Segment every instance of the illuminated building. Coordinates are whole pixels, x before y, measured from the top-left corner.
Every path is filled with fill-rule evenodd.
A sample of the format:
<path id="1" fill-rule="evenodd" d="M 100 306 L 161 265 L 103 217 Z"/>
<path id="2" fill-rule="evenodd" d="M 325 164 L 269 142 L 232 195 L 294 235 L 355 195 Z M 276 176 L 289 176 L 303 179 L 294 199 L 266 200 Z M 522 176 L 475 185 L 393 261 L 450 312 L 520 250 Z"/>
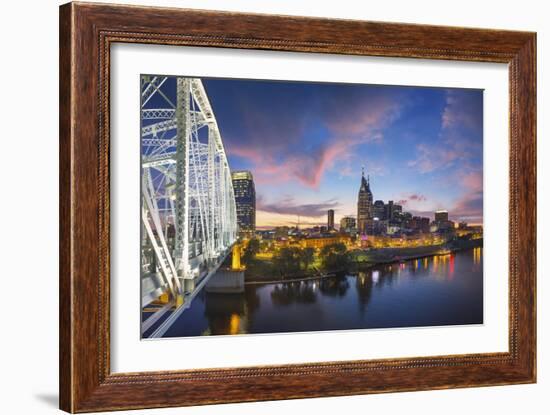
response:
<path id="1" fill-rule="evenodd" d="M 384 220 L 380 220 L 378 217 L 374 217 L 373 222 L 373 233 L 374 235 L 378 235 L 385 234 L 387 231 L 388 221 Z"/>
<path id="2" fill-rule="evenodd" d="M 446 222 L 449 220 L 448 215 L 448 211 L 446 210 L 439 210 L 435 212 L 435 220 L 433 220 L 437 223 Z"/>
<path id="3" fill-rule="evenodd" d="M 240 234 L 249 235 L 254 234 L 256 225 L 256 199 L 255 188 L 252 173 L 248 171 L 234 171 L 232 174 L 232 181 L 235 198 L 237 215 L 237 221 Z"/>
<path id="4" fill-rule="evenodd" d="M 442 230 L 444 232 L 453 231 L 455 227 L 455 223 L 453 221 L 445 220 L 447 221 L 443 221 L 437 222 L 438 229 L 441 233 Z"/>
<path id="5" fill-rule="evenodd" d="M 424 233 L 429 233 L 430 231 L 430 219 L 426 217 L 421 217 L 420 220 L 420 231 Z"/>
<path id="6" fill-rule="evenodd" d="M 327 223 L 329 231 L 334 229 L 334 216 L 335 212 L 333 209 L 329 209 L 327 212 L 328 219 L 328 223 Z"/>
<path id="7" fill-rule="evenodd" d="M 385 206 L 383 201 L 381 200 L 376 200 L 373 205 L 373 212 L 374 218 L 378 218 L 379 220 L 383 220 L 388 219 L 385 214 Z"/>
<path id="8" fill-rule="evenodd" d="M 434 222 L 437 227 L 437 231 L 445 233 L 453 232 L 455 227 L 455 223 L 449 220 L 448 210 L 439 210 L 435 212 L 435 218 Z"/>
<path id="9" fill-rule="evenodd" d="M 403 213 L 402 210 L 402 206 L 397 204 L 394 204 L 393 207 L 393 214 L 394 218 L 399 215 Z"/>
<path id="10" fill-rule="evenodd" d="M 352 233 L 356 231 L 356 221 L 355 217 L 351 216 L 344 216 L 340 221 L 340 231 L 346 233 Z"/>
<path id="11" fill-rule="evenodd" d="M 401 206 L 399 205 L 393 205 L 393 218 L 391 222 L 405 228 L 410 228 L 413 217 L 411 213 L 409 212 L 402 212 Z"/>
<path id="12" fill-rule="evenodd" d="M 338 243 L 342 243 L 350 246 L 351 241 L 349 236 L 337 235 L 337 236 L 305 238 L 299 240 L 299 243 L 302 248 L 312 248 L 319 249 L 329 245 L 332 245 Z"/>
<path id="13" fill-rule="evenodd" d="M 357 226 L 359 234 L 363 235 L 372 233 L 373 209 L 373 196 L 370 187 L 370 182 L 369 178 L 365 179 L 364 170 L 362 170 L 361 184 L 358 196 L 357 211 Z"/>
<path id="14" fill-rule="evenodd" d="M 386 204 L 384 206 L 384 215 L 385 219 L 390 220 L 394 219 L 393 218 L 393 201 L 391 200 Z"/>
<path id="15" fill-rule="evenodd" d="M 401 230 L 402 229 L 398 226 L 392 225 L 388 225 L 386 229 L 386 234 L 389 235 L 393 235 L 398 234 Z"/>
<path id="16" fill-rule="evenodd" d="M 413 216 L 411 220 L 409 222 L 409 228 L 414 231 L 418 231 L 424 233 L 429 233 L 430 231 L 430 219 L 426 217 L 414 216 Z"/>

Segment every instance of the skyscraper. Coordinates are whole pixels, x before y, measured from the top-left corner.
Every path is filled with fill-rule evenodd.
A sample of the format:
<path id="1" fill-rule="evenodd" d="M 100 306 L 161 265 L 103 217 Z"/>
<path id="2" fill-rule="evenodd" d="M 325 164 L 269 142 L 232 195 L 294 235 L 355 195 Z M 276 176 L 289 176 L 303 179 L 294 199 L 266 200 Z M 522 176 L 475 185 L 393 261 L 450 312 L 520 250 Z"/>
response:
<path id="1" fill-rule="evenodd" d="M 436 210 L 434 217 L 435 217 L 435 221 L 436 223 L 440 223 L 448 221 L 448 211 L 446 210 L 438 210 L 437 212 Z"/>
<path id="2" fill-rule="evenodd" d="M 327 212 L 327 220 L 328 230 L 330 230 L 334 229 L 334 216 L 335 212 L 333 209 L 329 209 Z"/>
<path id="3" fill-rule="evenodd" d="M 373 209 L 373 213 L 374 217 L 379 219 L 380 220 L 384 220 L 386 219 L 385 212 L 385 205 L 383 201 L 381 200 L 377 200 L 374 202 Z"/>
<path id="4" fill-rule="evenodd" d="M 393 200 L 389 200 L 387 204 L 385 204 L 384 209 L 384 214 L 386 219 L 391 221 L 392 219 L 393 221 Z"/>
<path id="5" fill-rule="evenodd" d="M 344 216 L 340 221 L 340 231 L 346 233 L 350 233 L 356 231 L 356 220 L 354 217 L 350 216 Z"/>
<path id="6" fill-rule="evenodd" d="M 364 172 L 364 168 L 362 171 L 361 183 L 358 196 L 357 211 L 357 227 L 360 235 L 368 234 L 372 234 L 373 208 L 373 196 L 370 187 L 370 182 L 369 178 L 365 179 Z"/>
<path id="7" fill-rule="evenodd" d="M 234 171 L 232 174 L 232 180 L 235 197 L 239 234 L 249 235 L 254 235 L 256 223 L 256 200 L 255 187 L 252 174 L 250 171 Z"/>

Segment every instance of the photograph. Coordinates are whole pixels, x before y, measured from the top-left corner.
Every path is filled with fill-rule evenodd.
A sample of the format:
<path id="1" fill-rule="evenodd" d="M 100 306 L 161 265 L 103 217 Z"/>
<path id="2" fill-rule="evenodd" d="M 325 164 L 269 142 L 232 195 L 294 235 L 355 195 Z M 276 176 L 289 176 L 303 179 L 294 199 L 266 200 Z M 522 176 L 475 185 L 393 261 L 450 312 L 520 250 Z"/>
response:
<path id="1" fill-rule="evenodd" d="M 386 329 L 483 324 L 483 89 L 219 78 L 142 74 L 140 79 L 141 181 L 141 339 L 201 336 L 284 333 L 336 330 Z"/>

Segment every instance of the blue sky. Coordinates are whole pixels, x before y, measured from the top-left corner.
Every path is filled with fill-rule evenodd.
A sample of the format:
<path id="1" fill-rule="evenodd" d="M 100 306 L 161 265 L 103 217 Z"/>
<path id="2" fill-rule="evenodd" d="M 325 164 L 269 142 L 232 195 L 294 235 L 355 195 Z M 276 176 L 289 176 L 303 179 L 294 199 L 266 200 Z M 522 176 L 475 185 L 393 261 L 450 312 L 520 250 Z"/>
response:
<path id="1" fill-rule="evenodd" d="M 272 81 L 217 79 L 202 79 L 214 111 L 232 170 L 248 169 L 254 174 L 257 196 L 257 226 L 295 225 L 299 218 L 301 224 L 326 224 L 326 209 L 335 209 L 336 220 L 345 215 L 355 215 L 362 165 L 370 176 L 373 198 L 401 203 L 406 211 L 432 217 L 435 209 L 448 209 L 451 219 L 482 224 L 483 90 Z"/>

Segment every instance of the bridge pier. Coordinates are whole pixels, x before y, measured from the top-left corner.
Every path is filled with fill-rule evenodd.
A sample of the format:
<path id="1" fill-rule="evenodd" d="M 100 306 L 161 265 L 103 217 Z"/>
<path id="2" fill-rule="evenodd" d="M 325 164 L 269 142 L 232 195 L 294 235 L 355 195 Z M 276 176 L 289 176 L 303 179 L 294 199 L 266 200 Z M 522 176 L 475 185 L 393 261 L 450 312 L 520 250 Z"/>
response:
<path id="1" fill-rule="evenodd" d="M 232 250 L 232 270 L 244 270 L 244 269 L 241 264 L 241 246 L 239 243 L 235 243 Z"/>
<path id="2" fill-rule="evenodd" d="M 213 293 L 225 293 L 229 294 L 240 293 L 244 293 L 244 270 L 223 269 L 219 269 L 209 280 L 205 287 L 206 292 Z"/>
<path id="3" fill-rule="evenodd" d="M 232 249 L 232 255 L 231 268 L 219 269 L 211 278 L 205 286 L 205 291 L 213 293 L 244 293 L 244 273 L 245 269 L 241 264 L 241 244 L 235 243 Z"/>

